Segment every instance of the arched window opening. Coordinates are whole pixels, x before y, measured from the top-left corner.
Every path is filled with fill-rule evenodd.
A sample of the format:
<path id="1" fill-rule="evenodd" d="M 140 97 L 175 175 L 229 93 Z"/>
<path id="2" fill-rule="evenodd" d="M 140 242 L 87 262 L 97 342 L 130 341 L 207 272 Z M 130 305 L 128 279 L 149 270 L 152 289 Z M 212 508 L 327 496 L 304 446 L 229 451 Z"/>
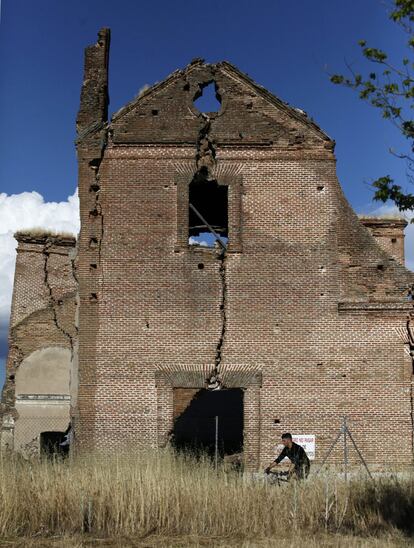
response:
<path id="1" fill-rule="evenodd" d="M 207 174 L 198 172 L 189 186 L 189 243 L 213 248 L 217 241 L 226 244 L 228 240 L 228 187 L 224 185 L 219 185 L 217 181 L 207 179 Z"/>
<path id="2" fill-rule="evenodd" d="M 204 86 L 200 86 L 200 90 L 199 95 L 197 94 L 194 100 L 194 105 L 200 112 L 208 114 L 211 113 L 216 113 L 220 110 L 221 106 L 221 101 L 217 91 L 217 87 L 214 81 L 213 81 Z"/>

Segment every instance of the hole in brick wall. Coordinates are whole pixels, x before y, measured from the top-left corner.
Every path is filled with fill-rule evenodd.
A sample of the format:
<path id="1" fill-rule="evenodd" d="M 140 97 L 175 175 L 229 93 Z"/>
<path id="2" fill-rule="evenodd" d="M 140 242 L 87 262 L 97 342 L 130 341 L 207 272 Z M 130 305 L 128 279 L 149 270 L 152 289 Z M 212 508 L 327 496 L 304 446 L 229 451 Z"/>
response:
<path id="1" fill-rule="evenodd" d="M 89 243 L 89 247 L 92 249 L 96 248 L 98 244 L 98 242 L 97 238 L 92 237 L 91 239 L 90 237 Z"/>
<path id="2" fill-rule="evenodd" d="M 92 184 L 91 184 L 89 189 L 91 193 L 92 192 L 98 192 L 100 190 L 100 186 L 98 184 L 94 183 Z"/>
<path id="3" fill-rule="evenodd" d="M 60 445 L 66 441 L 66 436 L 65 432 L 55 431 L 49 431 L 47 432 L 42 432 L 40 435 L 40 450 L 41 454 L 48 457 L 52 457 L 56 455 L 64 455 L 68 454 L 69 450 L 69 445 Z"/>
<path id="4" fill-rule="evenodd" d="M 98 158 L 91 160 L 89 163 L 89 165 L 92 169 L 97 170 L 99 167 L 101 160 L 100 158 Z"/>
<path id="5" fill-rule="evenodd" d="M 190 85 L 189 83 L 185 83 L 183 87 L 184 92 L 185 91 L 189 91 L 190 89 Z"/>
<path id="6" fill-rule="evenodd" d="M 95 270 L 97 269 L 97 264 L 95 263 L 91 263 L 90 266 L 90 270 L 94 271 Z"/>
<path id="7" fill-rule="evenodd" d="M 320 192 L 324 190 L 324 186 L 322 185 L 318 185 L 317 188 L 318 191 Z"/>
<path id="8" fill-rule="evenodd" d="M 57 302 L 57 303 L 59 306 L 63 305 L 63 300 L 60 300 L 60 298 Z"/>
<path id="9" fill-rule="evenodd" d="M 158 116 L 159 111 L 157 109 L 153 109 L 152 111 L 152 115 L 154 116 Z"/>
<path id="10" fill-rule="evenodd" d="M 95 293 L 90 293 L 89 298 L 90 302 L 96 302 L 97 300 L 97 294 Z"/>
<path id="11" fill-rule="evenodd" d="M 384 266 L 383 264 L 379 264 L 378 263 L 377 268 L 379 271 L 383 271 L 384 270 Z"/>
<path id="12" fill-rule="evenodd" d="M 221 99 L 218 93 L 216 82 L 212 81 L 206 84 L 200 85 L 200 89 L 197 93 L 194 99 L 194 105 L 200 112 L 205 113 L 215 113 L 219 111 L 221 107 Z"/>
<path id="13" fill-rule="evenodd" d="M 220 185 L 214 180 L 209 180 L 205 171 L 200 170 L 195 176 L 189 187 L 189 243 L 194 244 L 203 245 L 207 247 L 214 247 L 216 239 L 210 230 L 211 227 L 226 243 L 228 236 L 228 186 Z M 196 209 L 197 213 L 190 207 L 190 203 Z"/>
<path id="14" fill-rule="evenodd" d="M 391 238 L 391 242 L 394 243 L 398 242 L 397 241 L 397 239 L 395 238 Z"/>
<path id="15" fill-rule="evenodd" d="M 172 435 L 172 443 L 177 450 L 199 453 L 206 453 L 213 457 L 215 449 L 216 423 L 215 417 L 218 417 L 217 425 L 218 443 L 218 452 L 221 457 L 241 452 L 243 448 L 243 389 L 234 388 L 217 391 L 186 389 L 174 389 L 173 402 L 175 419 Z"/>
<path id="16" fill-rule="evenodd" d="M 199 263 L 198 265 L 198 269 L 200 270 L 204 269 L 204 264 L 203 263 Z"/>
<path id="17" fill-rule="evenodd" d="M 250 102 L 246 104 L 246 109 L 251 110 L 253 108 L 253 104 L 254 103 Z"/>
<path id="18" fill-rule="evenodd" d="M 97 208 L 92 209 L 94 210 L 90 210 L 89 215 L 93 217 L 94 217 L 98 216 L 99 212 L 98 212 Z"/>
<path id="19" fill-rule="evenodd" d="M 13 374 L 9 376 L 9 380 L 14 381 L 15 379 L 15 374 L 14 376 Z"/>
<path id="20" fill-rule="evenodd" d="M 274 424 L 280 424 L 281 420 L 279 419 L 274 419 Z"/>

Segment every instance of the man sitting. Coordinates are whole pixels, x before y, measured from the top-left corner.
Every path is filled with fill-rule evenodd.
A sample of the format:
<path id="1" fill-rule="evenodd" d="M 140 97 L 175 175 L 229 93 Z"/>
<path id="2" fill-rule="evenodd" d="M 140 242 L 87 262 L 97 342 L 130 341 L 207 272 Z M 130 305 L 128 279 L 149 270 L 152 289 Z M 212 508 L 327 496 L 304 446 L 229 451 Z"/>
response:
<path id="1" fill-rule="evenodd" d="M 299 480 L 307 478 L 310 468 L 310 461 L 303 447 L 293 442 L 291 433 L 284 433 L 282 436 L 282 441 L 284 448 L 277 458 L 265 469 L 265 473 L 269 474 L 272 468 L 277 465 L 286 457 L 292 462 L 293 468 L 289 473 L 289 477 L 295 476 Z"/>

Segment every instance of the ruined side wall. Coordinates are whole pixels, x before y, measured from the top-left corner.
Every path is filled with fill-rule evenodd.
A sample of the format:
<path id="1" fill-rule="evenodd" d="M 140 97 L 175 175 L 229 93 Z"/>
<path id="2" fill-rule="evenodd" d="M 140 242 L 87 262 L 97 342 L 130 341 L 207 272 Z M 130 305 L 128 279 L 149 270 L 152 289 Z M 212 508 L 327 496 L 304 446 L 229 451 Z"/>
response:
<path id="1" fill-rule="evenodd" d="M 359 217 L 360 221 L 370 232 L 379 244 L 386 252 L 397 260 L 403 265 L 405 261 L 404 244 L 404 231 L 408 222 L 401 218 Z"/>
<path id="2" fill-rule="evenodd" d="M 69 375 L 76 337 L 75 316 L 77 283 L 74 270 L 73 253 L 76 240 L 72 237 L 63 237 L 44 234 L 35 235 L 18 233 L 16 236 L 18 243 L 9 336 L 9 351 L 6 368 L 6 381 L 3 388 L 1 405 L 3 421 L 2 444 L 19 449 L 36 438 L 41 430 L 66 429 L 70 415 L 70 397 Z M 48 396 L 62 396 L 61 404 L 49 405 Z"/>

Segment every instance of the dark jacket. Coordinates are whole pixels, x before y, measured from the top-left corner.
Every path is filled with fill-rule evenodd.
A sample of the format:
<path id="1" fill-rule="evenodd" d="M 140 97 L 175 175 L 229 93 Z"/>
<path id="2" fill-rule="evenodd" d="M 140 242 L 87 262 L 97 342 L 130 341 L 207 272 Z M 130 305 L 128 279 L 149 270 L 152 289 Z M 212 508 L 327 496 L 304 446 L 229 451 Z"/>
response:
<path id="1" fill-rule="evenodd" d="M 291 461 L 294 466 L 295 471 L 296 475 L 300 475 L 300 477 L 305 477 L 308 475 L 310 467 L 310 462 L 308 457 L 303 447 L 299 445 L 292 441 L 292 446 L 290 449 L 285 446 L 281 453 L 275 460 L 276 463 L 279 463 L 286 457 Z"/>

